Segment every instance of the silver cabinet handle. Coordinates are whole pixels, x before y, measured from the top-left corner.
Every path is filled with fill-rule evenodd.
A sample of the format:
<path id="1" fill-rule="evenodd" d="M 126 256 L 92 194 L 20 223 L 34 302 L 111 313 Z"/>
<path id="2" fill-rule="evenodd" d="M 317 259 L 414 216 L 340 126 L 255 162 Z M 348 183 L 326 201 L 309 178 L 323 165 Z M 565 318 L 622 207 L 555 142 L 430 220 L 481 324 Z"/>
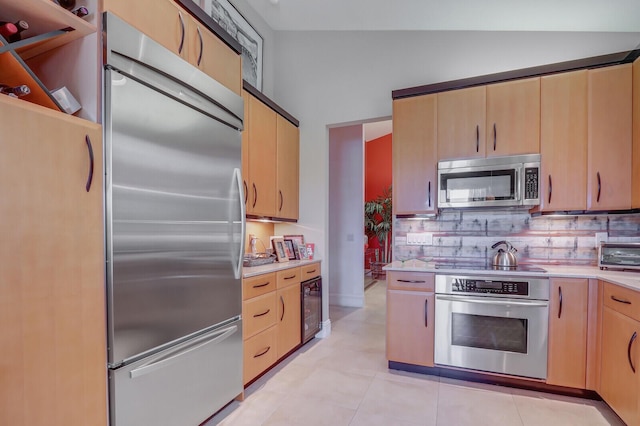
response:
<path id="1" fill-rule="evenodd" d="M 285 305 L 284 300 L 282 296 L 281 294 L 280 299 L 282 306 L 282 314 L 280 320 L 281 321 L 283 320 L 285 312 Z"/>
<path id="2" fill-rule="evenodd" d="M 425 328 L 428 328 L 428 299 L 425 299 L 424 312 L 424 320 Z"/>

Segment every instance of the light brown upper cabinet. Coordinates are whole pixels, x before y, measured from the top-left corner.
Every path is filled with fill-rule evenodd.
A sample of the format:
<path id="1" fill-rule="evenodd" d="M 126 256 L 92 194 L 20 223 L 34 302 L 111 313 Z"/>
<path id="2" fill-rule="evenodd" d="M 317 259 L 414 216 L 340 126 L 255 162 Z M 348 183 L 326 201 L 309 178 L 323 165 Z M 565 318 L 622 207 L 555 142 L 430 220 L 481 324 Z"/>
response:
<path id="1" fill-rule="evenodd" d="M 288 220 L 299 220 L 299 128 L 286 118 L 244 89 L 242 94 L 245 105 L 245 120 L 242 135 L 242 171 L 245 196 L 246 214 L 252 216 Z"/>
<path id="2" fill-rule="evenodd" d="M 471 88 L 438 93 L 437 98 L 437 148 L 439 160 L 464 158 L 485 157 L 486 89 L 485 85 Z"/>
<path id="3" fill-rule="evenodd" d="M 540 152 L 540 78 L 531 78 L 490 85 L 486 86 L 486 156 L 499 156 L 538 153 Z"/>
<path id="4" fill-rule="evenodd" d="M 540 140 L 541 162 L 541 188 L 540 211 L 586 210 L 587 163 L 587 70 L 546 76 L 541 78 L 541 131 Z"/>
<path id="5" fill-rule="evenodd" d="M 247 152 L 248 158 L 247 191 L 247 214 L 270 217 L 274 217 L 276 210 L 276 163 L 277 159 L 276 150 L 276 112 L 256 98 L 248 95 L 248 112 L 245 116 L 245 133 L 248 133 L 248 147 Z"/>
<path id="6" fill-rule="evenodd" d="M 395 214 L 430 214 L 436 212 L 437 172 L 437 94 L 406 98 L 393 101 L 393 208 Z"/>
<path id="7" fill-rule="evenodd" d="M 632 103 L 633 115 L 633 127 L 632 131 L 633 137 L 633 157 L 632 208 L 640 208 L 640 57 L 633 62 L 633 99 Z"/>
<path id="8" fill-rule="evenodd" d="M 631 208 L 632 148 L 632 63 L 614 66 L 588 70 L 588 142 L 587 189 L 587 209 L 596 211 L 601 210 L 618 210 Z"/>
<path id="9" fill-rule="evenodd" d="M 277 115 L 277 182 L 276 206 L 277 208 L 275 215 L 279 218 L 297 220 L 299 215 L 299 128 L 280 115 Z"/>
<path id="10" fill-rule="evenodd" d="M 179 56 L 188 61 L 231 90 L 240 95 L 242 83 L 241 68 L 241 57 L 224 43 L 213 33 L 183 9 L 171 0 L 138 0 L 133 2 L 125 0 L 104 0 L 104 10 L 112 12 Z"/>

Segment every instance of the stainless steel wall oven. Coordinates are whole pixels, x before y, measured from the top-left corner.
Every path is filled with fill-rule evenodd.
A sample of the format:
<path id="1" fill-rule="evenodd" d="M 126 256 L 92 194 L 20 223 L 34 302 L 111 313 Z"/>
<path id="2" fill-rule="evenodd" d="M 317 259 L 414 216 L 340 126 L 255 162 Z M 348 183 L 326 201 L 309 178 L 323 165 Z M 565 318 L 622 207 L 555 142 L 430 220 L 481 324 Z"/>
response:
<path id="1" fill-rule="evenodd" d="M 435 346 L 434 358 L 435 364 L 542 379 L 546 378 L 547 364 L 549 293 L 549 279 L 514 276 L 510 277 L 492 276 L 436 275 L 435 285 L 436 293 Z"/>

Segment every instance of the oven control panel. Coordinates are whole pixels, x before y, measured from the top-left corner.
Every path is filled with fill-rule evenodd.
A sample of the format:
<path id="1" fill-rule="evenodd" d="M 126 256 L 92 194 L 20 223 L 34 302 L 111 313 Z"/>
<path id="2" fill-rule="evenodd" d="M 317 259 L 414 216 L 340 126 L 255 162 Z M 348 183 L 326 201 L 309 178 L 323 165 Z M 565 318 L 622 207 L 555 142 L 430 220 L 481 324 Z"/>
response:
<path id="1" fill-rule="evenodd" d="M 514 295 L 525 296 L 529 295 L 529 283 L 526 281 L 511 281 L 489 280 L 475 279 L 455 278 L 452 283 L 452 292 L 455 293 L 459 292 L 468 293 L 496 294 L 507 295 Z"/>

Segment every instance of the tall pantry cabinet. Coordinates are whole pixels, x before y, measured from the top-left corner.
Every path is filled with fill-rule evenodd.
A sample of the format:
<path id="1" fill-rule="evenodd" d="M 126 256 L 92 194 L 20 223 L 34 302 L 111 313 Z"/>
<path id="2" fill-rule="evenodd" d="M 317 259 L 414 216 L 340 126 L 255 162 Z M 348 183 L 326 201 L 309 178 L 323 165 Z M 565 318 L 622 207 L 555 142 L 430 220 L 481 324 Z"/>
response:
<path id="1" fill-rule="evenodd" d="M 0 99 L 0 126 L 3 130 L 0 139 L 0 209 L 2 241 L 0 247 L 0 369 L 2 380 L 0 388 L 0 425 L 106 425 L 106 337 L 104 280 L 102 134 L 100 125 L 3 95 Z"/>

